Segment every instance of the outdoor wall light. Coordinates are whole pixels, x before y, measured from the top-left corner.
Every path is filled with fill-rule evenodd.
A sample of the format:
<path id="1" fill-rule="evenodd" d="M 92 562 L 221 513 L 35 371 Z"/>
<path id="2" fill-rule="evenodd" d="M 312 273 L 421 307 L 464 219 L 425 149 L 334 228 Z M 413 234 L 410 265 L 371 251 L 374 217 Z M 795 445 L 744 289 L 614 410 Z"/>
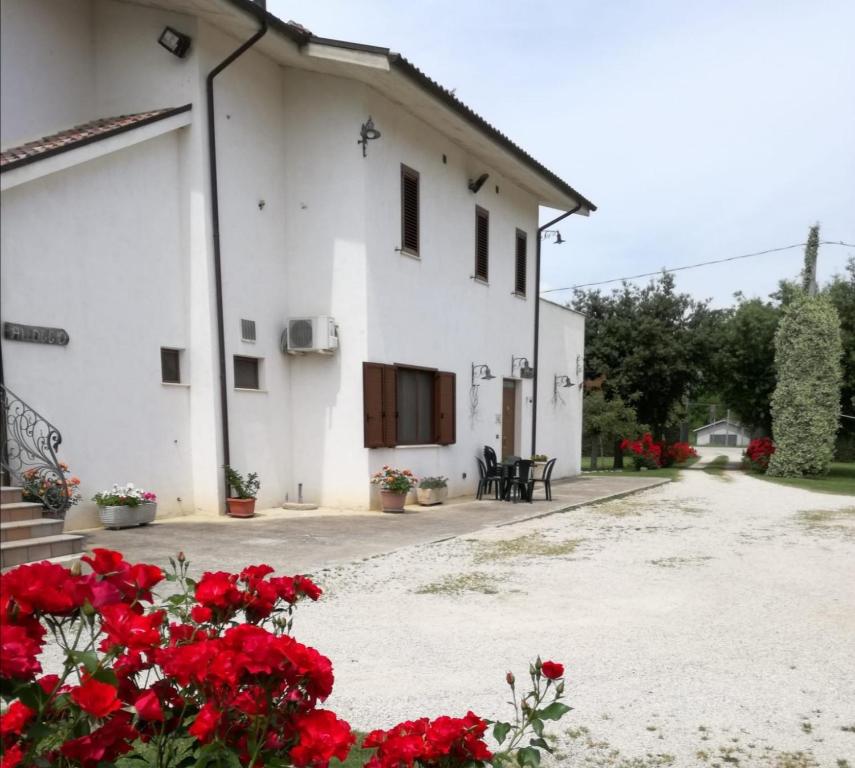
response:
<path id="1" fill-rule="evenodd" d="M 491 380 L 496 377 L 491 372 L 489 366 L 485 364 L 472 364 L 472 386 L 475 386 L 476 377 L 485 380 Z"/>
<path id="2" fill-rule="evenodd" d="M 559 230 L 544 230 L 541 235 L 542 239 L 545 240 L 554 239 L 555 244 L 560 245 L 567 241 L 563 238 Z"/>
<path id="3" fill-rule="evenodd" d="M 173 27 L 166 26 L 163 30 L 158 39 L 158 43 L 172 54 L 179 58 L 184 58 L 190 48 L 191 40 L 189 36 L 177 31 Z"/>
<path id="4" fill-rule="evenodd" d="M 381 132 L 375 128 L 372 117 L 370 115 L 367 121 L 361 125 L 360 138 L 357 143 L 362 145 L 363 157 L 367 157 L 367 142 L 371 140 L 375 140 L 381 137 Z"/>
<path id="5" fill-rule="evenodd" d="M 554 375 L 554 395 L 557 396 L 559 387 L 566 388 L 573 386 L 573 383 L 568 375 Z"/>
<path id="6" fill-rule="evenodd" d="M 512 356 L 512 361 L 511 376 L 513 376 L 517 368 L 519 369 L 519 376 L 524 379 L 533 378 L 533 368 L 531 368 L 529 361 L 526 357 L 520 356 L 521 357 Z"/>
<path id="7" fill-rule="evenodd" d="M 489 173 L 484 173 L 474 180 L 470 179 L 468 185 L 469 190 L 475 194 L 480 190 L 489 177 Z"/>

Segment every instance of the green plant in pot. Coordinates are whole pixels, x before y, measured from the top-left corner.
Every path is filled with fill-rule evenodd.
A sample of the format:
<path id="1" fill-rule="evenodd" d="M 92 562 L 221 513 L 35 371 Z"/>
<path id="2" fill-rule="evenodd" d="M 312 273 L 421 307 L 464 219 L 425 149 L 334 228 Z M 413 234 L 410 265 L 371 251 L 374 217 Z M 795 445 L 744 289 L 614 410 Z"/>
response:
<path id="1" fill-rule="evenodd" d="M 229 516 L 245 518 L 254 516 L 255 502 L 260 486 L 260 482 L 257 473 L 250 473 L 245 477 L 226 464 L 224 468 L 227 480 L 231 489 L 232 493 L 227 500 L 228 512 Z"/>
<path id="2" fill-rule="evenodd" d="M 417 489 L 417 496 L 419 504 L 423 506 L 430 506 L 440 504 L 447 498 L 448 491 L 447 487 L 448 479 L 442 476 L 435 476 L 422 478 Z"/>
<path id="3" fill-rule="evenodd" d="M 409 469 L 400 470 L 385 464 L 381 470 L 371 475 L 370 481 L 372 485 L 378 485 L 382 511 L 387 512 L 404 512 L 404 505 L 409 491 L 416 486 L 418 480 Z"/>

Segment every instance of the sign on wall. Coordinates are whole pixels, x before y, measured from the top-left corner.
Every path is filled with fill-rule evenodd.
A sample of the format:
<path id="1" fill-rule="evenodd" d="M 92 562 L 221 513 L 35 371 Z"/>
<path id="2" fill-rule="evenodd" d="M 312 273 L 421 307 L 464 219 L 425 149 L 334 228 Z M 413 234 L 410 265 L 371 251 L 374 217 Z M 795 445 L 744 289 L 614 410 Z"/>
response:
<path id="1" fill-rule="evenodd" d="M 3 330 L 5 339 L 17 341 L 64 346 L 68 344 L 70 339 L 69 334 L 63 329 L 57 328 L 27 325 L 9 322 L 4 322 Z"/>

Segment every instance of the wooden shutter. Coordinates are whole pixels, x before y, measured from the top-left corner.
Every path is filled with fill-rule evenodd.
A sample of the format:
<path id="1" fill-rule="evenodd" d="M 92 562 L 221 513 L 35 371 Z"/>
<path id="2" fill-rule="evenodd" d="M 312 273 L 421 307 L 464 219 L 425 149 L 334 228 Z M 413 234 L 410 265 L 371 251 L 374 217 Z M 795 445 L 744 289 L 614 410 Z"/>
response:
<path id="1" fill-rule="evenodd" d="M 527 282 L 527 237 L 526 233 L 518 229 L 516 233 L 515 268 L 515 293 L 522 296 L 526 296 Z"/>
<path id="2" fill-rule="evenodd" d="M 397 390 L 396 371 L 394 366 L 372 363 L 363 363 L 364 442 L 365 447 L 371 448 L 384 447 L 394 447 L 397 443 Z"/>
<path id="3" fill-rule="evenodd" d="M 456 442 L 456 421 L 455 374 L 447 372 L 437 372 L 435 376 L 435 388 L 434 411 L 436 442 L 441 445 L 448 445 Z"/>
<path id="4" fill-rule="evenodd" d="M 401 250 L 414 255 L 419 255 L 419 173 L 401 164 Z"/>
<path id="5" fill-rule="evenodd" d="M 384 443 L 386 447 L 395 447 L 397 443 L 397 375 L 395 365 L 383 365 L 383 429 Z"/>
<path id="6" fill-rule="evenodd" d="M 489 270 L 489 213 L 485 209 L 476 206 L 475 233 L 475 278 L 482 280 L 487 281 Z"/>

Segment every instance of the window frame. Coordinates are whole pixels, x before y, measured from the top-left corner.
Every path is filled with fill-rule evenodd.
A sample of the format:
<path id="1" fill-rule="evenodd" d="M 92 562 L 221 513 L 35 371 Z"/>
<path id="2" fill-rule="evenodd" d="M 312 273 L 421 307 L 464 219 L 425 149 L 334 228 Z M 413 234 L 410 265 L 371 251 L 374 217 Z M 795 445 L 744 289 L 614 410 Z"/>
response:
<path id="1" fill-rule="evenodd" d="M 161 383 L 169 385 L 179 385 L 184 383 L 181 376 L 182 370 L 182 349 L 174 347 L 160 347 L 161 359 Z M 164 358 L 164 353 L 174 353 L 175 357 L 175 365 L 177 372 L 177 380 L 169 380 L 165 377 Z"/>
<path id="2" fill-rule="evenodd" d="M 233 383 L 234 389 L 242 391 L 263 391 L 262 368 L 262 358 L 246 355 L 241 355 L 235 354 L 233 357 Z M 255 378 L 257 386 L 253 387 L 241 386 L 238 383 L 238 371 L 237 369 L 238 361 L 252 361 L 255 365 Z"/>
<path id="3" fill-rule="evenodd" d="M 420 232 L 421 216 L 420 173 L 402 162 L 400 168 L 400 186 L 401 204 L 400 208 L 401 226 L 401 237 L 400 252 L 415 258 L 420 258 L 421 252 Z M 408 241 L 406 180 L 408 179 L 415 182 L 415 248 Z"/>
<path id="4" fill-rule="evenodd" d="M 438 437 L 436 433 L 436 397 L 435 393 L 437 369 L 419 366 L 399 364 L 395 364 L 396 390 L 396 416 L 397 420 L 396 437 L 396 446 L 409 447 L 415 446 L 432 445 L 436 444 Z M 402 398 L 401 379 L 400 375 L 402 371 L 420 374 L 426 377 L 430 376 L 430 411 L 427 418 L 430 433 L 428 441 L 404 441 L 401 437 L 401 416 L 404 406 L 404 399 Z M 416 399 L 416 416 L 417 426 L 416 430 L 418 433 L 418 407 L 419 403 Z"/>
<path id="5" fill-rule="evenodd" d="M 527 232 L 519 228 L 515 230 L 514 267 L 514 295 L 520 298 L 527 298 L 528 278 L 527 272 L 528 266 Z M 524 248 L 523 259 L 522 272 L 520 272 L 520 254 L 519 250 L 521 242 Z M 523 291 L 519 291 L 520 279 L 520 275 L 522 278 Z"/>
<path id="6" fill-rule="evenodd" d="M 489 284 L 489 267 L 490 255 L 489 251 L 490 231 L 490 215 L 488 210 L 476 204 L 475 209 L 475 240 L 474 257 L 475 261 L 473 278 L 478 282 L 485 284 Z M 485 270 L 483 274 L 479 273 L 480 263 L 480 224 L 482 220 L 485 222 L 486 232 L 486 241 L 484 245 L 485 257 Z"/>

